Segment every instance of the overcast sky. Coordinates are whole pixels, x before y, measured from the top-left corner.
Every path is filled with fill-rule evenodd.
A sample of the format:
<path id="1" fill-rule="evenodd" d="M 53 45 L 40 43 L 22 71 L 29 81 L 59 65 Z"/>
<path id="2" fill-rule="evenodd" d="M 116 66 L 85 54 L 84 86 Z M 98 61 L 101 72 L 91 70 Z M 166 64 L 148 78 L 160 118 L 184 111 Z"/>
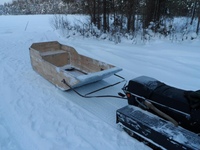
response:
<path id="1" fill-rule="evenodd" d="M 4 4 L 6 2 L 12 2 L 12 0 L 0 0 L 0 4 Z"/>

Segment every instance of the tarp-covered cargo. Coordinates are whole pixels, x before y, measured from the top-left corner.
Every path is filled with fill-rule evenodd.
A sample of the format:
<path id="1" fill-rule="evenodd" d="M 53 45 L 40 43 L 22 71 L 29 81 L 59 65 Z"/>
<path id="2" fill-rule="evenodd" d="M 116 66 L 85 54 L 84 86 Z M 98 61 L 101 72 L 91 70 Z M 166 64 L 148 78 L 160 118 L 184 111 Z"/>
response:
<path id="1" fill-rule="evenodd" d="M 176 120 L 181 126 L 194 132 L 199 133 L 200 131 L 200 97 L 198 97 L 199 92 L 195 91 L 188 91 L 173 87 L 168 85 L 153 78 L 145 76 L 141 76 L 134 79 L 130 80 L 127 86 L 127 91 L 132 93 L 135 94 L 128 98 L 128 103 L 131 105 L 138 105 L 137 99 L 138 99 L 137 95 L 146 99 L 147 99 L 154 105 L 159 109 Z M 193 97 L 193 99 L 190 98 Z"/>

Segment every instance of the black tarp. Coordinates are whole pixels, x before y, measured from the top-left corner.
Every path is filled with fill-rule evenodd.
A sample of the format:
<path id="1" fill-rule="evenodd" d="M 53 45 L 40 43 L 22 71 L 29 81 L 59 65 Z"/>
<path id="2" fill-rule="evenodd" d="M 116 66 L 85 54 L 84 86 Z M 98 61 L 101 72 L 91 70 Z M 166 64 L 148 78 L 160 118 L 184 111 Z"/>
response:
<path id="1" fill-rule="evenodd" d="M 185 96 L 185 90 L 175 88 L 159 81 L 153 78 L 145 76 L 141 76 L 129 81 L 128 87 L 128 91 L 129 91 L 140 96 L 144 97 L 144 98 L 152 100 L 158 103 L 174 109 L 179 110 L 186 113 L 190 113 L 190 105 L 188 100 Z"/>

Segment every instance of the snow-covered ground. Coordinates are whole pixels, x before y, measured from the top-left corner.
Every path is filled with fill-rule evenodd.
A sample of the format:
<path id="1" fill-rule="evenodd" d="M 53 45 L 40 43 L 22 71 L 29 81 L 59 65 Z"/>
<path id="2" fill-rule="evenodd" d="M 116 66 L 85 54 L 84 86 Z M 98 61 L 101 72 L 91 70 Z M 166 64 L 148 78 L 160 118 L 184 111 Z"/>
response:
<path id="1" fill-rule="evenodd" d="M 98 40 L 91 38 L 85 38 L 76 36 L 66 39 L 59 35 L 58 32 L 53 30 L 50 24 L 51 15 L 38 15 L 34 16 L 29 15 L 25 16 L 0 16 L 0 150 L 78 150 L 82 149 L 91 150 L 99 150 L 103 149 L 116 150 L 131 150 L 136 149 L 145 150 L 150 148 L 130 137 L 115 124 L 115 113 L 117 109 L 127 105 L 127 102 L 119 99 L 109 98 L 97 99 L 85 99 L 78 96 L 72 91 L 66 92 L 61 91 L 32 70 L 30 62 L 29 49 L 30 45 L 35 42 L 51 41 L 56 40 L 63 44 L 69 45 L 75 48 L 79 53 L 123 68 L 119 74 L 128 80 L 143 75 L 149 76 L 157 79 L 175 87 L 191 90 L 198 90 L 200 86 L 200 39 L 178 43 L 172 43 L 168 41 L 161 40 L 157 40 L 145 45 L 135 45 L 125 41 L 117 45 L 112 42 L 105 40 Z M 102 81 L 79 88 L 80 92 L 85 93 L 102 86 L 116 82 L 116 77 L 111 77 Z M 97 94 L 111 94 L 115 95 L 120 91 L 123 84 L 120 84 Z"/>

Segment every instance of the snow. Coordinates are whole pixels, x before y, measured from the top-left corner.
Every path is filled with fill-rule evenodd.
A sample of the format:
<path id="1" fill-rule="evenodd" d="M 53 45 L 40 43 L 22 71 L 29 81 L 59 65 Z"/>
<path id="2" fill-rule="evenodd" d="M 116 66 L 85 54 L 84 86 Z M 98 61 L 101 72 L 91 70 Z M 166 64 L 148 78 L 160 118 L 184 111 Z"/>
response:
<path id="1" fill-rule="evenodd" d="M 122 43 L 116 44 L 107 40 L 97 40 L 93 38 L 85 38 L 77 36 L 70 36 L 70 38 L 65 38 L 52 28 L 50 22 L 52 15 L 29 15 L 25 16 L 0 16 L 0 100 L 0 150 L 48 150 L 67 149 L 74 150 L 78 149 L 97 150 L 103 149 L 116 150 L 129 150 L 136 149 L 145 150 L 149 148 L 142 143 L 130 137 L 115 124 L 115 116 L 116 110 L 128 104 L 123 100 L 112 98 L 96 99 L 98 98 L 85 99 L 78 96 L 72 91 L 67 92 L 63 92 L 57 88 L 33 71 L 30 62 L 29 48 L 31 44 L 36 42 L 55 41 L 74 47 L 79 53 L 124 69 L 119 74 L 129 80 L 142 75 L 148 76 L 159 80 L 173 86 L 184 89 L 193 90 L 198 90 L 200 83 L 200 39 L 190 40 L 179 43 L 173 43 L 169 41 L 157 39 L 144 45 L 140 44 L 136 45 L 130 43 L 129 41 L 123 40 Z M 85 93 L 106 85 L 111 84 L 118 80 L 113 76 L 102 81 L 82 87 L 78 88 L 81 93 Z M 116 86 L 97 93 L 100 94 L 117 94 L 123 86 L 122 84 Z"/>
<path id="2" fill-rule="evenodd" d="M 3 5 L 5 3 L 9 3 L 13 1 L 11 0 L 1 0 L 0 3 L 0 5 Z"/>

